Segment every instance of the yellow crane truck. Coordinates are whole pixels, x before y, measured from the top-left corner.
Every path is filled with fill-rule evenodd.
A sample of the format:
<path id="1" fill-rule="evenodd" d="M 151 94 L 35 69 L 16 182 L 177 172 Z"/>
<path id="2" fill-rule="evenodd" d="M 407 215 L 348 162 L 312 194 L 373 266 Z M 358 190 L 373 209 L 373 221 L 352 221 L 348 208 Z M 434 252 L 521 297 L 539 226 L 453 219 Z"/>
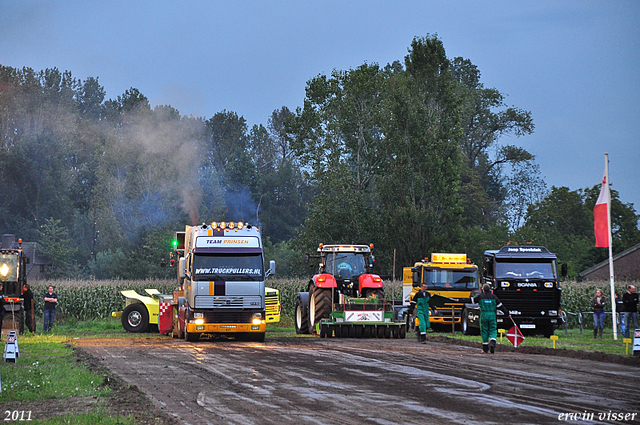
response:
<path id="1" fill-rule="evenodd" d="M 450 325 L 456 325 L 461 323 L 462 310 L 465 304 L 470 302 L 470 297 L 479 294 L 478 267 L 467 258 L 466 254 L 446 253 L 432 253 L 430 259 L 426 258 L 417 262 L 412 267 L 403 267 L 403 305 L 408 307 L 414 294 L 419 290 L 422 283 L 427 283 L 429 292 L 433 295 L 438 295 L 451 299 L 437 307 L 437 311 L 430 318 L 431 324 Z M 413 320 L 407 317 L 407 331 L 413 330 L 415 326 Z"/>

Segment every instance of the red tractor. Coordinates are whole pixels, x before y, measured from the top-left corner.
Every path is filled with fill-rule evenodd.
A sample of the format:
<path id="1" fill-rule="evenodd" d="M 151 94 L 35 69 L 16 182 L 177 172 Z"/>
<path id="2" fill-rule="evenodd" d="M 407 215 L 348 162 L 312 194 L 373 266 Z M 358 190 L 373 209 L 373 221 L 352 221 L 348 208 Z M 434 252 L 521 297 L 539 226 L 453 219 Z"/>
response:
<path id="1" fill-rule="evenodd" d="M 372 253 L 373 245 L 326 245 L 320 244 L 317 250 L 319 255 L 305 255 L 305 262 L 311 266 L 315 264 L 314 259 L 319 259 L 319 272 L 310 279 L 307 292 L 298 293 L 295 308 L 295 325 L 297 334 L 316 333 L 318 324 L 321 319 L 330 317 L 335 305 L 340 304 L 347 298 L 384 298 L 383 281 L 379 276 L 371 273 L 376 258 Z"/>

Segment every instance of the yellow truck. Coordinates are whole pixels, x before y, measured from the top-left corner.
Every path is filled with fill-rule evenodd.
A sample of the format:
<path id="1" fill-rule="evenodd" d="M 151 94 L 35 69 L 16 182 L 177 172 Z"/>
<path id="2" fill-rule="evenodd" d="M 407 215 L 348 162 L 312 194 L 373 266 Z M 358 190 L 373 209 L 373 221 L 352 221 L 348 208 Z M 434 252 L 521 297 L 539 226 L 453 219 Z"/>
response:
<path id="1" fill-rule="evenodd" d="M 434 315 L 430 316 L 431 324 L 460 324 L 462 311 L 465 304 L 470 302 L 470 297 L 479 293 L 479 283 L 477 273 L 478 267 L 467 258 L 466 254 L 446 253 L 432 253 L 430 259 L 426 258 L 417 262 L 412 267 L 403 267 L 403 305 L 408 307 L 414 294 L 420 289 L 422 282 L 427 283 L 430 295 L 438 295 L 450 299 L 438 306 Z M 415 323 L 410 323 L 407 317 L 408 330 L 413 329 Z"/>

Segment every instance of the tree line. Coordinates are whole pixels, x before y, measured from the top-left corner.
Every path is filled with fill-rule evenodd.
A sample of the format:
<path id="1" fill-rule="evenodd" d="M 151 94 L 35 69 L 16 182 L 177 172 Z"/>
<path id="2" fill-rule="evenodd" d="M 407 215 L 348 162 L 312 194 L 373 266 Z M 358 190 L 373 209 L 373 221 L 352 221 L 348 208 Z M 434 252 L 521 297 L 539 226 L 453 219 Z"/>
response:
<path id="1" fill-rule="evenodd" d="M 261 226 L 268 259 L 276 259 L 280 276 L 305 276 L 311 272 L 302 265 L 302 253 L 314 251 L 318 243 L 374 243 L 379 273 L 389 275 L 434 252 L 466 252 L 478 263 L 484 251 L 510 243 L 543 245 L 558 253 L 573 275 L 607 257 L 606 250 L 594 248 L 592 209 L 600 187 L 572 191 L 565 187 L 548 189 L 532 154 L 520 147 L 501 143 L 502 135 L 525 136 L 535 131 L 531 112 L 507 104 L 503 94 L 481 83 L 479 69 L 466 58 L 447 58 L 444 45 L 437 36 L 414 37 L 404 59 L 382 66 L 366 63 L 352 69 L 318 75 L 307 82 L 302 106 L 293 111 L 285 106 L 275 109 L 264 124 L 250 126 L 238 112 L 223 110 L 209 118 L 184 116 L 168 104 L 151 107 L 147 98 L 135 87 L 110 100 L 97 78 L 78 79 L 55 68 L 38 71 L 0 66 L 0 231 L 41 243 L 50 261 L 49 277 L 142 278 L 167 276 L 171 272 L 159 267 L 160 259 L 167 256 L 174 232 L 189 224 L 224 220 L 244 221 Z M 618 252 L 640 242 L 639 215 L 612 190 L 614 251 Z"/>

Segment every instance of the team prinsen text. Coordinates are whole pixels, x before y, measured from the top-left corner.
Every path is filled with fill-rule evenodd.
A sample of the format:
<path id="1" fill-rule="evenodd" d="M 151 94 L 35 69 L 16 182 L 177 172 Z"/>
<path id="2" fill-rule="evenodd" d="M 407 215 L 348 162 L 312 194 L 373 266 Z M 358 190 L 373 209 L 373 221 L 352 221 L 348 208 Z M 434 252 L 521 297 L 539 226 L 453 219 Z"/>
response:
<path id="1" fill-rule="evenodd" d="M 558 416 L 558 420 L 563 421 L 578 421 L 582 420 L 587 421 L 592 421 L 596 420 L 603 421 L 634 421 L 638 414 L 637 412 L 631 413 L 614 412 L 610 411 L 606 412 L 589 412 L 585 410 L 584 412 L 560 413 Z"/>

